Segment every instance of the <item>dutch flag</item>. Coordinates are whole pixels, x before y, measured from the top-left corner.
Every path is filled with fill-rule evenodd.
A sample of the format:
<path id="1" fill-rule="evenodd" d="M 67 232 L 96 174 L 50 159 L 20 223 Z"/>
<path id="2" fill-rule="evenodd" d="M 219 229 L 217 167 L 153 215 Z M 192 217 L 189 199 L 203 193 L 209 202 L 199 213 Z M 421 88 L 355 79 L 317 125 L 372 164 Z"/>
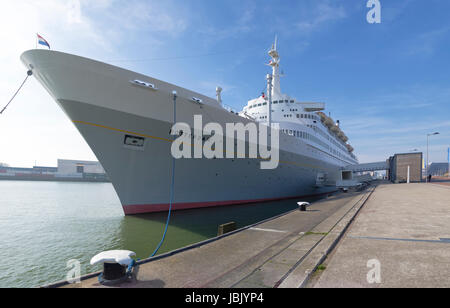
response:
<path id="1" fill-rule="evenodd" d="M 50 45 L 43 37 L 38 34 L 37 35 L 38 44 L 48 47 L 48 49 L 50 49 Z"/>

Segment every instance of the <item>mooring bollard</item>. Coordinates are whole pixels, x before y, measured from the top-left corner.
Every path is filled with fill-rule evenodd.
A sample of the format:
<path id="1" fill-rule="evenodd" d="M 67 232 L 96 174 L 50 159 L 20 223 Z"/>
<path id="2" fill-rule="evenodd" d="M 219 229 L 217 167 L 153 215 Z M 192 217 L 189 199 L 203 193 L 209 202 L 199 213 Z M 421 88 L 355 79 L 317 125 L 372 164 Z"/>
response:
<path id="1" fill-rule="evenodd" d="M 103 262 L 103 273 L 99 277 L 99 283 L 106 285 L 114 285 L 123 282 L 127 280 L 127 269 L 134 261 L 131 257 L 136 255 L 133 251 L 119 250 L 113 250 L 111 251 L 105 251 L 98 254 L 91 259 L 90 263 L 91 265 L 102 264 Z"/>
<path id="2" fill-rule="evenodd" d="M 296 204 L 298 204 L 300 211 L 306 211 L 307 206 L 308 206 L 311 204 L 307 202 L 299 202 Z"/>
<path id="3" fill-rule="evenodd" d="M 218 230 L 218 236 L 220 236 L 230 232 L 235 231 L 237 227 L 235 222 L 230 222 L 225 224 L 219 225 Z"/>

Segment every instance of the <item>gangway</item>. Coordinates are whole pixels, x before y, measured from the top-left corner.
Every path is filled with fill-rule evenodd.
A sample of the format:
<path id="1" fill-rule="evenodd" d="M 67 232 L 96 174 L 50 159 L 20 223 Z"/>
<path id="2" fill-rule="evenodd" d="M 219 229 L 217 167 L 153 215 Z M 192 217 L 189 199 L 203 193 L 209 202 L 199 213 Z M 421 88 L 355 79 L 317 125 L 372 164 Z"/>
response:
<path id="1" fill-rule="evenodd" d="M 343 168 L 344 170 L 348 171 L 352 171 L 353 173 L 362 172 L 376 171 L 389 170 L 390 168 L 389 163 L 385 161 L 384 162 L 364 163 L 365 164 L 350 165 Z"/>
<path id="2" fill-rule="evenodd" d="M 341 169 L 340 179 L 336 182 L 336 186 L 343 189 L 346 189 L 350 187 L 357 187 L 368 183 L 374 180 L 369 174 L 357 175 L 359 173 L 376 171 L 387 170 L 391 169 L 388 162 L 375 162 L 373 163 L 368 163 L 352 165 L 346 166 Z"/>

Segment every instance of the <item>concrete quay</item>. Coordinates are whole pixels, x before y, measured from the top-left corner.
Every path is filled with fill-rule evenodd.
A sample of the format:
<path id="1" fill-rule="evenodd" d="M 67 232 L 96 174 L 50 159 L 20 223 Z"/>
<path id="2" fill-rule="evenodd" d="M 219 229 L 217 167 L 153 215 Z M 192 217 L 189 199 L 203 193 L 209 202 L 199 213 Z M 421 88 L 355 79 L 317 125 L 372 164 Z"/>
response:
<path id="1" fill-rule="evenodd" d="M 330 287 L 414 287 L 441 287 L 446 288 L 450 287 L 450 189 L 449 182 L 441 181 L 436 183 L 428 183 L 393 185 L 381 185 L 377 188 L 335 250 L 328 258 L 321 267 L 322 271 L 317 271 L 308 286 L 317 288 Z"/>
<path id="2" fill-rule="evenodd" d="M 210 287 L 215 288 L 244 287 L 262 288 L 285 287 L 299 287 L 305 284 L 308 279 L 345 230 L 345 229 L 375 188 L 371 187 L 364 191 L 333 195 L 323 200 L 314 203 L 304 212 L 295 210 L 275 218 L 221 237 L 203 244 L 193 246 L 148 260 L 141 261 L 135 269 L 132 281 L 115 286 L 125 288 L 159 288 L 163 287 L 192 288 Z M 98 283 L 97 278 L 90 275 L 77 284 L 57 284 L 49 287 L 73 287 L 77 288 L 104 287 Z"/>
<path id="3" fill-rule="evenodd" d="M 164 287 L 187 288 L 236 288 L 363 287 L 450 287 L 450 187 L 441 183 L 393 184 L 385 182 L 379 182 L 363 191 L 338 194 L 312 204 L 306 212 L 296 210 L 258 224 L 212 240 L 152 259 L 141 261 L 135 269 L 133 280 L 116 286 L 126 288 L 160 288 Z M 88 276 L 78 284 L 54 286 L 90 288 L 105 287 L 99 284 L 96 277 Z"/>

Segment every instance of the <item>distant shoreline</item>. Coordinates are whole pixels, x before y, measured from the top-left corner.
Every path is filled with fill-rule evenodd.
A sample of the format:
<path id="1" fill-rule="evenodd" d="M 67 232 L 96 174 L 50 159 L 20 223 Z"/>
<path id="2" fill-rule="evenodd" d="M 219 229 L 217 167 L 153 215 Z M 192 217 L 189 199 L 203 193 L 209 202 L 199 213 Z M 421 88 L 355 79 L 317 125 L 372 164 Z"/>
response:
<path id="1" fill-rule="evenodd" d="M 111 183 L 110 181 L 103 179 L 96 179 L 76 178 L 53 178 L 55 177 L 50 178 L 40 177 L 16 176 L 6 177 L 8 176 L 0 176 L 0 181 L 29 181 L 50 182 L 77 182 L 98 183 Z"/>

